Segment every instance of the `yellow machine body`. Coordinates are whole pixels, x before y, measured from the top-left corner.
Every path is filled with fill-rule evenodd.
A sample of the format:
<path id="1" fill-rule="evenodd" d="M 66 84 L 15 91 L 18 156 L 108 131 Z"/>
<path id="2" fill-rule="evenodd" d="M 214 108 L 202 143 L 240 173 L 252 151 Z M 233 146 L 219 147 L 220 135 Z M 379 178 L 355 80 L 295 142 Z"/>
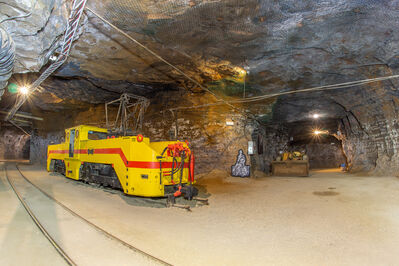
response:
<path id="1" fill-rule="evenodd" d="M 282 157 L 278 157 L 276 160 L 271 163 L 272 167 L 272 174 L 276 176 L 309 176 L 309 163 L 304 153 L 296 151 L 291 152 L 283 152 Z"/>
<path id="2" fill-rule="evenodd" d="M 170 172 L 172 169 L 173 157 L 162 155 L 163 152 L 168 145 L 179 143 L 189 150 L 188 146 L 185 142 L 177 141 L 171 141 L 151 142 L 149 138 L 138 136 L 128 136 L 114 137 L 107 135 L 107 130 L 102 128 L 83 125 L 71 128 L 65 130 L 65 142 L 60 144 L 52 145 L 48 145 L 47 162 L 47 171 L 54 171 L 54 165 L 62 163 L 62 171 L 65 171 L 64 175 L 70 179 L 80 180 L 84 174 L 83 170 L 87 165 L 99 167 L 106 166 L 113 169 L 125 194 L 148 197 L 162 197 L 167 195 L 165 188 L 180 182 L 180 175 L 182 170 L 182 184 L 189 184 L 189 155 L 184 160 L 184 167 L 177 172 L 172 181 Z M 181 165 L 181 158 L 178 158 Z"/>

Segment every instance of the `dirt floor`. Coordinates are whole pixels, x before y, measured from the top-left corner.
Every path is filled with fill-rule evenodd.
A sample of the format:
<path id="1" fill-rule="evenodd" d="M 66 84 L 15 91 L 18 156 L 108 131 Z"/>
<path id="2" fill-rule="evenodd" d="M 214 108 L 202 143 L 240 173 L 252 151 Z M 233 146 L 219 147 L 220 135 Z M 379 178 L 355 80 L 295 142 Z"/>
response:
<path id="1" fill-rule="evenodd" d="M 198 183 L 203 196 L 209 196 L 209 206 L 194 207 L 191 212 L 175 208 L 155 208 L 147 206 L 138 206 L 136 199 L 125 196 L 120 193 L 82 184 L 58 175 L 48 174 L 42 167 L 21 165 L 21 169 L 28 178 L 66 205 L 97 225 L 137 247 L 174 265 L 396 265 L 399 260 L 399 179 L 395 177 L 364 177 L 351 175 L 334 170 L 313 171 L 310 177 L 305 178 L 285 177 L 264 177 L 256 179 L 244 179 L 228 177 L 227 173 L 216 172 L 202 177 Z"/>

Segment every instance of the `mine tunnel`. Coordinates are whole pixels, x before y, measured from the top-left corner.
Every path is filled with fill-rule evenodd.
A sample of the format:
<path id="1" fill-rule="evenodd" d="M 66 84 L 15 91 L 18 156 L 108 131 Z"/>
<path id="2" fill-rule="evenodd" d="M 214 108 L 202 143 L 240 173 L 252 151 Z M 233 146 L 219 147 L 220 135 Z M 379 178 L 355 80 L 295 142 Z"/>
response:
<path id="1" fill-rule="evenodd" d="M 399 5 L 397 1 L 209 0 L 106 0 L 102 1 L 82 0 L 8 0 L 0 2 L 0 213 L 0 265 L 389 265 L 396 265 L 399 259 L 399 149 L 398 145 L 399 79 Z"/>

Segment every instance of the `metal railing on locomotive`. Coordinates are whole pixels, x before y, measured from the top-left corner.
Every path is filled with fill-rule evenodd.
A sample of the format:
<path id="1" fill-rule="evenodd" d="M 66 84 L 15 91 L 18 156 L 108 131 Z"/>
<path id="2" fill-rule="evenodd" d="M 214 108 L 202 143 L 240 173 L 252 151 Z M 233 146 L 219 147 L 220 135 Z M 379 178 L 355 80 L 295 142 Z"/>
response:
<path id="1" fill-rule="evenodd" d="M 133 134 L 140 133 L 137 131 L 142 130 L 142 124 L 144 120 L 144 114 L 146 110 L 150 103 L 148 99 L 144 97 L 132 94 L 127 93 L 123 93 L 120 97 L 121 98 L 105 103 L 105 107 L 106 127 L 111 131 L 125 136 L 128 134 Z M 109 117 L 109 109 L 111 105 L 115 105 L 119 104 L 119 105 L 115 120 L 111 124 Z"/>

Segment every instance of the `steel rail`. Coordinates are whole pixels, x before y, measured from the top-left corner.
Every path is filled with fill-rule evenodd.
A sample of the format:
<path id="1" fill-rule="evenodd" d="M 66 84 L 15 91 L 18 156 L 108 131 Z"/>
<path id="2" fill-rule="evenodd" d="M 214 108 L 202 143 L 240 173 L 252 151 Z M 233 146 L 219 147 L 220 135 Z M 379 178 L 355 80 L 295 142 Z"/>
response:
<path id="1" fill-rule="evenodd" d="M 4 169 L 6 178 L 12 189 L 23 206 L 33 221 L 39 229 L 48 240 L 51 244 L 67 263 L 69 265 L 73 266 L 77 265 L 55 241 L 46 230 L 37 218 L 29 207 L 26 202 L 20 194 L 15 187 L 13 182 L 9 179 L 8 173 L 6 164 L 5 166 L 4 164 Z"/>
<path id="2" fill-rule="evenodd" d="M 38 190 L 47 197 L 55 202 L 60 206 L 73 215 L 78 218 L 82 220 L 91 226 L 111 239 L 112 239 L 122 244 L 133 251 L 145 256 L 146 257 L 150 259 L 163 265 L 169 265 L 169 266 L 173 265 L 165 261 L 135 247 L 105 230 L 101 228 L 75 212 L 65 205 L 56 199 L 46 192 L 41 188 L 32 182 L 23 174 L 18 165 L 19 164 L 16 164 L 16 168 L 17 168 L 20 174 L 24 179 Z"/>

